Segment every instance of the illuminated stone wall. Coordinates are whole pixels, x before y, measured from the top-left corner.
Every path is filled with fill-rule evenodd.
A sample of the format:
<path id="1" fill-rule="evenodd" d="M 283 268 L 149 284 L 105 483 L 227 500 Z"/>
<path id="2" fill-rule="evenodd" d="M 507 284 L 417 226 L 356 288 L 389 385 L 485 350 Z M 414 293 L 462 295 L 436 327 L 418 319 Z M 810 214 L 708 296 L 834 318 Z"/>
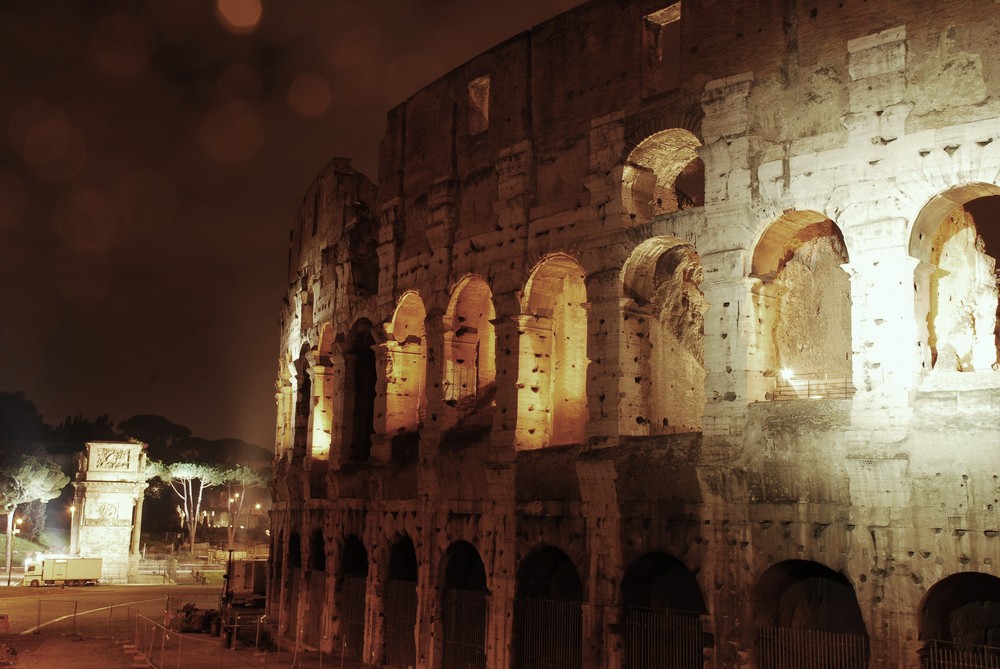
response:
<path id="1" fill-rule="evenodd" d="M 475 621 L 485 667 L 529 666 L 538 628 L 559 639 L 566 666 L 626 668 L 649 640 L 640 619 L 680 620 L 693 633 L 684 666 L 759 667 L 790 638 L 805 648 L 812 633 L 839 634 L 871 662 L 844 666 L 912 667 L 937 643 L 1000 646 L 1000 520 L 996 262 L 1000 189 L 1000 69 L 995 68 L 1000 17 L 981 2 L 664 3 L 593 0 L 475 57 L 390 111 L 374 182 L 335 158 L 309 188 L 292 228 L 277 374 L 276 473 L 270 610 L 289 640 L 365 660 L 430 668 L 454 666 L 458 631 L 449 620 Z M 787 666 L 818 666 L 807 656 L 786 657 Z"/>
<path id="2" fill-rule="evenodd" d="M 77 475 L 73 483 L 75 489 L 73 523 L 71 530 L 71 553 L 85 557 L 103 557 L 101 581 L 107 583 L 126 583 L 137 574 L 140 528 L 135 524 L 141 522 L 141 514 L 136 513 L 137 504 L 141 513 L 141 500 L 147 486 L 145 446 L 141 443 L 123 442 L 88 442 L 79 463 Z"/>

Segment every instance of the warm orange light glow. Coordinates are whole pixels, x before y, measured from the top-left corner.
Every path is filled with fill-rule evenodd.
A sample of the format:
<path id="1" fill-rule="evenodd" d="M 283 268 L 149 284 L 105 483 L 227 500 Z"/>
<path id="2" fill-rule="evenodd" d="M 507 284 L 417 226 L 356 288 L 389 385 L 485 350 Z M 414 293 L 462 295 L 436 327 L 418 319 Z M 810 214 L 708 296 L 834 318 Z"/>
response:
<path id="1" fill-rule="evenodd" d="M 216 13 L 221 25 L 234 34 L 246 34 L 252 32 L 260 22 L 262 14 L 262 6 L 259 0 L 218 0 L 216 4 Z"/>

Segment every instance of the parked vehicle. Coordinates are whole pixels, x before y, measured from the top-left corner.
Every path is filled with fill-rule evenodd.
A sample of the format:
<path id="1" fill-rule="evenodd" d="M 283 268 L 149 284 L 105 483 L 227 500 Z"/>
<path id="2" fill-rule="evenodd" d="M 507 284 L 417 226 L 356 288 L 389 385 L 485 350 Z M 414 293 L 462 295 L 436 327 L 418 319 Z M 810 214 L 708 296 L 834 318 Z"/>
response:
<path id="1" fill-rule="evenodd" d="M 264 605 L 266 600 L 267 572 L 267 560 L 234 560 L 231 564 L 230 572 L 228 576 L 228 594 L 229 604 L 236 606 L 258 607 Z"/>
<path id="2" fill-rule="evenodd" d="M 25 561 L 23 586 L 38 587 L 42 585 L 64 585 L 73 586 L 98 584 L 101 577 L 103 562 L 102 558 L 66 557 L 45 557 L 35 560 L 29 559 Z"/>

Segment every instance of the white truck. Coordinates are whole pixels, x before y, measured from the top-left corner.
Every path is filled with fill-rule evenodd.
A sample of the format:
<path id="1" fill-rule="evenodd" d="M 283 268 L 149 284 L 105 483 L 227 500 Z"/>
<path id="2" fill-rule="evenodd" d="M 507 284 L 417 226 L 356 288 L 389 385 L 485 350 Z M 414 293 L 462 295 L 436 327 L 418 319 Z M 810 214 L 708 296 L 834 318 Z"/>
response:
<path id="1" fill-rule="evenodd" d="M 42 585 L 60 585 L 64 584 L 69 586 L 86 585 L 97 585 L 101 577 L 103 558 L 67 557 L 45 557 L 35 560 L 25 560 L 23 586 L 38 587 Z"/>
<path id="2" fill-rule="evenodd" d="M 264 605 L 266 599 L 267 571 L 268 564 L 266 560 L 233 560 L 231 566 L 227 586 L 229 603 L 234 606 L 260 607 Z"/>

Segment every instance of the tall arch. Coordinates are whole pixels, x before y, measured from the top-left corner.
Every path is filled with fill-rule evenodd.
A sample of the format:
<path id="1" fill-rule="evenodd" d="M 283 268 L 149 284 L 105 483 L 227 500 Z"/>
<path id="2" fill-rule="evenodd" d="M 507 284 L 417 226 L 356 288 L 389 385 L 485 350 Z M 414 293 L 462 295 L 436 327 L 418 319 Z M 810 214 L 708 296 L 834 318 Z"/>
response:
<path id="1" fill-rule="evenodd" d="M 834 666 L 850 669 L 864 669 L 868 667 L 869 637 L 853 586 L 843 575 L 819 563 L 801 560 L 790 560 L 773 565 L 761 576 L 751 595 L 754 620 L 758 629 L 758 666 L 762 669 L 785 666 L 809 667 Z M 826 658 L 837 658 L 833 664 L 820 664 Z"/>
<path id="2" fill-rule="evenodd" d="M 375 405 L 377 373 L 374 348 L 375 344 L 371 323 L 365 319 L 360 319 L 353 327 L 350 335 L 345 364 L 344 425 L 344 441 L 349 447 L 349 458 L 355 461 L 365 461 L 370 457 L 374 427 Z"/>
<path id="3" fill-rule="evenodd" d="M 442 669 L 486 669 L 486 632 L 488 604 L 487 579 L 484 564 L 478 551 L 470 542 L 458 541 L 449 546 L 445 556 L 444 590 L 442 596 Z"/>
<path id="4" fill-rule="evenodd" d="M 649 553 L 635 560 L 625 573 L 621 583 L 625 654 L 623 668 L 630 669 L 649 666 L 662 667 L 666 669 L 696 667 L 704 665 L 704 648 L 708 639 L 703 631 L 700 616 L 708 612 L 700 588 L 693 574 L 677 559 L 662 553 Z"/>
<path id="5" fill-rule="evenodd" d="M 696 151 L 701 145 L 700 140 L 690 131 L 680 128 L 671 128 L 653 134 L 641 141 L 630 153 L 623 169 L 622 184 L 623 209 L 632 223 L 637 225 L 647 223 L 657 216 L 669 214 L 684 208 L 704 206 L 705 198 L 705 183 L 704 166 Z"/>
<path id="6" fill-rule="evenodd" d="M 520 564 L 517 575 L 513 647 L 512 652 L 514 669 L 532 669 L 555 666 L 565 669 L 582 668 L 582 611 L 583 589 L 576 567 L 567 555 L 557 548 L 546 546 L 528 555 Z"/>
<path id="7" fill-rule="evenodd" d="M 495 312 L 490 288 L 483 276 L 471 275 L 462 279 L 455 288 L 450 299 L 445 319 L 446 328 L 445 337 L 444 393 L 446 402 L 456 405 L 461 413 L 465 413 L 475 405 L 479 399 L 491 396 L 495 390 L 496 367 L 495 362 L 495 335 L 493 323 Z"/>
<path id="8" fill-rule="evenodd" d="M 693 246 L 677 238 L 657 237 L 645 241 L 637 246 L 623 267 L 622 278 L 624 293 L 629 300 L 622 305 L 623 351 L 621 357 L 625 365 L 634 360 L 634 368 L 623 371 L 621 378 L 624 414 L 620 416 L 620 433 L 647 435 L 699 431 L 705 406 L 704 325 L 705 299 L 699 288 L 703 278 L 700 259 Z"/>
<path id="9" fill-rule="evenodd" d="M 417 430 L 421 421 L 425 403 L 426 345 L 426 333 L 425 326 L 426 312 L 423 302 L 417 293 L 411 291 L 406 293 L 400 298 L 387 331 L 388 338 L 386 344 L 389 361 L 386 383 L 386 433 L 408 432 Z"/>
<path id="10" fill-rule="evenodd" d="M 388 578 L 385 583 L 385 609 L 384 660 L 386 665 L 393 667 L 410 667 L 416 665 L 416 646 L 415 633 L 417 610 L 417 561 L 414 547 L 410 537 L 403 536 L 394 543 L 390 550 L 388 570 Z"/>
<path id="11" fill-rule="evenodd" d="M 924 368 L 957 371 L 989 370 L 997 361 L 1000 340 L 998 336 L 996 259 L 1000 256 L 1000 187 L 992 184 L 974 183 L 953 188 L 932 198 L 922 209 L 914 223 L 909 246 L 910 254 L 920 261 L 915 279 L 916 306 Z"/>
<path id="12" fill-rule="evenodd" d="M 587 349 L 587 331 L 586 292 L 583 270 L 573 257 L 559 253 L 546 257 L 533 270 L 526 284 L 522 301 L 519 371 L 520 392 L 523 396 L 518 408 L 519 447 L 530 448 L 583 442 L 588 415 L 586 393 Z"/>
<path id="13" fill-rule="evenodd" d="M 294 434 L 293 449 L 296 454 L 304 455 L 307 451 L 309 436 L 309 421 L 313 403 L 311 378 L 308 371 L 309 367 L 307 356 L 310 350 L 309 345 L 303 345 L 299 358 L 295 361 L 295 374 L 296 390 L 294 406 Z"/>
<path id="14" fill-rule="evenodd" d="M 997 666 L 1000 662 L 1000 579 L 990 573 L 966 572 L 951 575 L 935 583 L 926 593 L 919 607 L 919 638 L 925 642 L 921 654 L 931 662 L 928 666 L 946 666 L 935 662 L 948 658 L 959 666 Z"/>
<path id="15" fill-rule="evenodd" d="M 346 656 L 360 660 L 363 654 L 365 625 L 368 558 L 364 545 L 356 535 L 351 534 L 345 537 L 341 548 L 340 573 L 335 586 L 335 597 L 339 613 L 341 645 Z"/>
<path id="16" fill-rule="evenodd" d="M 303 630 L 305 642 L 311 646 L 318 647 L 322 639 L 323 631 L 323 618 L 321 614 L 326 597 L 326 556 L 325 541 L 322 529 L 317 527 L 312 530 L 309 540 L 308 578 L 307 583 L 307 609 L 308 613 Z"/>
<path id="17" fill-rule="evenodd" d="M 771 223 L 755 244 L 750 275 L 757 281 L 754 287 L 754 307 L 757 313 L 756 352 L 763 361 L 765 376 L 773 377 L 775 384 L 771 399 L 820 399 L 852 396 L 852 321 L 850 279 L 841 266 L 850 261 L 840 228 L 825 215 L 810 211 L 790 211 Z"/>

